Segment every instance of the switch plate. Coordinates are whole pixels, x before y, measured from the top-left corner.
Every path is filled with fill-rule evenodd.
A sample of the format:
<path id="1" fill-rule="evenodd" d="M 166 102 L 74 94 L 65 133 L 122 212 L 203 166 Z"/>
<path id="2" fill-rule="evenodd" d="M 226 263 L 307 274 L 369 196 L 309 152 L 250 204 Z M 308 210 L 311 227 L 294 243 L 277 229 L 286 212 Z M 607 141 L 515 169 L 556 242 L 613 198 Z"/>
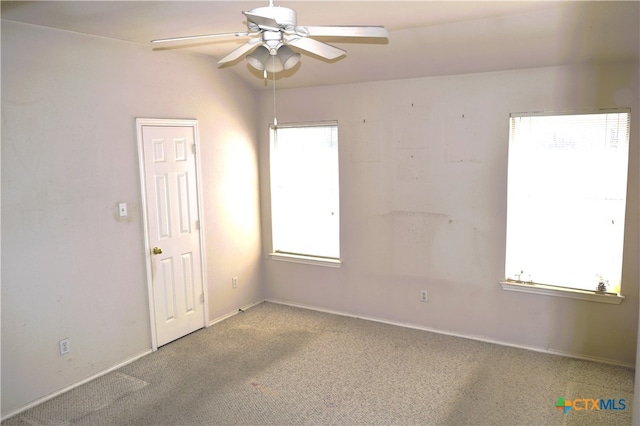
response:
<path id="1" fill-rule="evenodd" d="M 232 277 L 232 288 L 237 288 L 238 284 L 238 277 Z"/>
<path id="2" fill-rule="evenodd" d="M 120 218 L 121 217 L 127 217 L 128 213 L 127 212 L 127 203 L 119 203 L 118 208 Z"/>

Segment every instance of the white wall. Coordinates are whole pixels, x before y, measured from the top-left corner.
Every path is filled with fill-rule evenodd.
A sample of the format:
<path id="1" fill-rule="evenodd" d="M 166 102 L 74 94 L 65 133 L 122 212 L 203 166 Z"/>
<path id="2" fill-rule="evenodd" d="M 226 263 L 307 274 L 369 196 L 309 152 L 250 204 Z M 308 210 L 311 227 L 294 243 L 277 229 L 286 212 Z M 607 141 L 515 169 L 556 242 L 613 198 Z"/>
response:
<path id="1" fill-rule="evenodd" d="M 638 64 L 553 68 L 278 91 L 279 122 L 338 120 L 340 124 L 343 267 L 339 270 L 280 262 L 260 261 L 270 249 L 268 189 L 268 123 L 273 119 L 271 91 L 260 94 L 261 116 L 253 108 L 256 94 L 208 58 L 172 52 L 152 52 L 148 47 L 25 25 L 2 22 L 2 416 L 36 400 L 143 353 L 150 349 L 150 326 L 145 283 L 135 118 L 197 118 L 200 123 L 210 319 L 216 319 L 264 297 L 516 344 L 633 364 L 635 359 L 638 312 L 639 158 L 638 127 L 633 125 L 623 287 L 627 300 L 618 306 L 505 292 L 497 285 L 503 274 L 508 116 L 510 112 L 632 106 L 632 123 L 638 122 Z M 72 338 L 72 353 L 58 356 L 58 339 Z M 129 203 L 129 220 L 117 219 L 117 202 Z M 419 289 L 428 289 L 430 302 L 419 303 Z M 231 290 L 230 277 L 240 276 L 240 288 Z M 262 248 L 259 224 L 264 225 Z"/>
<path id="2" fill-rule="evenodd" d="M 261 259 L 254 93 L 228 71 L 217 69 L 214 59 L 176 52 L 153 52 L 149 47 L 3 21 L 2 25 L 2 417 L 40 398 L 147 352 L 152 347 L 144 260 L 135 117 L 199 119 L 207 254 L 209 313 L 211 321 L 264 298 L 260 286 Z M 71 354 L 59 356 L 58 339 L 71 338 Z M 124 221 L 117 217 L 117 202 L 128 202 L 130 216 Z M 240 277 L 239 289 L 231 289 L 231 276 Z"/>
<path id="3" fill-rule="evenodd" d="M 628 298 L 619 306 L 561 298 L 502 291 L 498 283 L 504 276 L 508 119 L 511 112 L 583 110 L 604 107 L 632 107 L 632 123 L 639 123 L 637 63 L 559 67 L 278 91 L 277 96 L 278 123 L 330 120 L 339 121 L 342 246 L 343 268 L 333 269 L 267 260 L 264 265 L 268 299 L 429 328 L 445 332 L 631 365 L 635 363 L 638 321 L 639 149 L 637 124 L 632 126 L 629 185 L 622 292 Z M 271 249 L 268 173 L 268 123 L 273 120 L 272 93 L 261 94 L 260 149 L 263 240 L 264 253 Z M 429 303 L 419 302 L 419 289 L 428 289 Z M 585 229 L 584 244 L 594 243 Z"/>

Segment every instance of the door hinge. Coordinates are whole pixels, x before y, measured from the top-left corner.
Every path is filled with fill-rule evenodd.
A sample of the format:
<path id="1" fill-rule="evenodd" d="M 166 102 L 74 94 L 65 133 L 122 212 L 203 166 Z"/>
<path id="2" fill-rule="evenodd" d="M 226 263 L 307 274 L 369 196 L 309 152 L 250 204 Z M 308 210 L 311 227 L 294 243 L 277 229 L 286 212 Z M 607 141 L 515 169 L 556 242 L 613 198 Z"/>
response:
<path id="1" fill-rule="evenodd" d="M 198 231 L 200 228 L 200 221 L 198 220 L 195 221 L 195 226 Z"/>
<path id="2" fill-rule="evenodd" d="M 196 153 L 196 145 L 194 144 L 192 144 L 192 151 L 195 156 Z"/>
<path id="3" fill-rule="evenodd" d="M 204 303 L 205 302 L 204 293 L 201 293 L 200 300 L 201 303 Z"/>

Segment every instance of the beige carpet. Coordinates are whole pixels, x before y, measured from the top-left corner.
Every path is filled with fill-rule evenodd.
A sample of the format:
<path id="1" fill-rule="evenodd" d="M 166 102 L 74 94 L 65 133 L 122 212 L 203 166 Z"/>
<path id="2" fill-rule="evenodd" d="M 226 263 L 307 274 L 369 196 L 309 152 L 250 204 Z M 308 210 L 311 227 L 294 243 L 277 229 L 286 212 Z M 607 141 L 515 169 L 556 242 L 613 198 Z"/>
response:
<path id="1" fill-rule="evenodd" d="M 634 371 L 630 369 L 534 352 L 269 303 L 263 303 L 243 313 L 181 339 L 127 366 L 7 420 L 3 425 L 249 425 L 323 424 L 446 425 L 584 425 L 631 425 Z M 554 406 L 560 396 L 569 401 L 578 398 L 625 400 L 626 410 L 569 411 L 565 414 Z"/>

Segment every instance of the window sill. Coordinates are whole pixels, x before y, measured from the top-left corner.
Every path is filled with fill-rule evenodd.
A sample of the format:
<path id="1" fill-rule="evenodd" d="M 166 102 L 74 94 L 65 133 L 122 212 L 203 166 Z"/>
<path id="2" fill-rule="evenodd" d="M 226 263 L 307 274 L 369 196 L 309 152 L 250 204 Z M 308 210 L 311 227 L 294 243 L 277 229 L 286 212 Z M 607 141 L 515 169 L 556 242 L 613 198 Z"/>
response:
<path id="1" fill-rule="evenodd" d="M 336 268 L 340 268 L 342 263 L 340 259 L 327 258 L 310 256 L 290 254 L 278 253 L 270 253 L 269 255 L 273 260 L 297 263 Z"/>
<path id="2" fill-rule="evenodd" d="M 615 293 L 598 293 L 585 290 L 562 288 L 540 284 L 531 283 L 501 282 L 503 290 L 561 297 L 611 304 L 620 304 L 626 297 Z"/>

